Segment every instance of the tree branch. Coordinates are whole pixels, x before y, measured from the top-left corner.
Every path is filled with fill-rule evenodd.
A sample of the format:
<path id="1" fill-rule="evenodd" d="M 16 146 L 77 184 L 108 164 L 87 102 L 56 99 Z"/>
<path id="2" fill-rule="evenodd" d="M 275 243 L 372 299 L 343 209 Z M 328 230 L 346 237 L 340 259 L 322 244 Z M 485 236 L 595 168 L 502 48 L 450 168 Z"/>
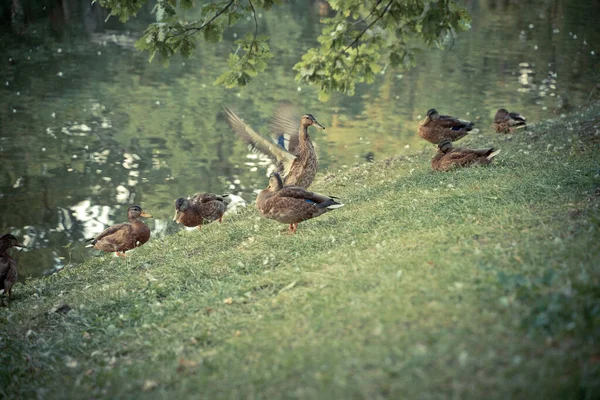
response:
<path id="1" fill-rule="evenodd" d="M 258 31 L 258 23 L 256 13 L 256 11 L 253 4 L 251 0 L 248 0 L 249 4 L 252 9 L 254 19 L 255 27 L 255 28 L 253 36 L 253 40 L 251 45 L 251 49 L 252 49 L 256 42 L 256 39 Z"/>
<path id="2" fill-rule="evenodd" d="M 377 18 L 374 19 L 349 45 L 345 47 L 343 51 L 339 52 L 332 63 L 332 67 L 336 65 L 337 60 L 349 49 L 353 46 L 358 43 L 358 42 L 367 31 L 385 15 L 391 5 L 395 0 L 390 0 L 384 8 L 381 14 L 377 15 Z M 381 2 L 383 0 L 378 0 L 375 6 L 369 15 L 364 19 L 365 22 L 367 18 L 375 12 L 377 7 Z M 350 70 L 351 73 L 354 70 L 358 56 L 359 52 L 357 47 L 357 54 L 354 62 Z"/>
<path id="3" fill-rule="evenodd" d="M 184 34 L 187 36 L 188 32 L 194 32 L 190 34 L 192 35 L 200 31 L 210 24 L 226 11 L 236 0 L 230 0 L 228 4 L 224 8 L 220 10 L 209 20 L 205 22 L 199 27 L 193 27 L 187 28 L 175 34 L 166 37 L 165 40 Z"/>
<path id="4" fill-rule="evenodd" d="M 351 47 L 358 43 L 358 42 L 367 31 L 384 16 L 388 9 L 394 1 L 395 0 L 390 0 L 383 10 L 383 12 L 379 15 L 356 37 L 354 41 L 347 46 L 342 52 L 343 53 L 344 53 Z M 379 4 L 380 2 L 376 3 Z"/>
<path id="5" fill-rule="evenodd" d="M 377 8 L 381 3 L 384 0 L 377 0 L 376 4 L 375 5 L 371 11 L 366 17 L 356 21 L 353 25 L 357 25 L 358 23 L 365 22 L 371 17 Z"/>

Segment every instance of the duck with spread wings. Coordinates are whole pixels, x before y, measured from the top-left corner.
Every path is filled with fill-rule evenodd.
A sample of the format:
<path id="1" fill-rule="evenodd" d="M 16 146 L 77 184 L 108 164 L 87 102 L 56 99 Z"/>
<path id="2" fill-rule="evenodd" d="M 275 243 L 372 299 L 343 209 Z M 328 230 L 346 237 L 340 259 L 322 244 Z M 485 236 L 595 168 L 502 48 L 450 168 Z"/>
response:
<path id="1" fill-rule="evenodd" d="M 300 119 L 300 128 L 291 122 L 290 113 L 277 115 L 271 119 L 270 123 L 272 131 L 276 132 L 278 140 L 276 141 L 261 135 L 255 131 L 247 124 L 233 111 L 226 107 L 224 109 L 226 121 L 234 132 L 242 139 L 251 146 L 253 150 L 258 151 L 268 156 L 276 163 L 277 171 L 284 177 L 284 184 L 308 188 L 313 181 L 318 169 L 318 158 L 313 144 L 308 133 L 308 127 L 313 126 L 321 129 L 325 129 L 312 114 L 304 114 Z M 296 128 L 296 133 L 291 133 L 293 124 Z M 286 139 L 288 140 L 288 149 L 284 148 Z"/>

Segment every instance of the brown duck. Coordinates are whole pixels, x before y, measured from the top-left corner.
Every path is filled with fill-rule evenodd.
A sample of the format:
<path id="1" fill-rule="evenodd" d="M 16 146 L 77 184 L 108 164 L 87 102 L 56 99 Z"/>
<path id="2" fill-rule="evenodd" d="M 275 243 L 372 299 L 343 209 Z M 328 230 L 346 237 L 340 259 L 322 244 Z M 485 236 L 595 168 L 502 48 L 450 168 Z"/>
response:
<path id="1" fill-rule="evenodd" d="M 18 274 L 17 262 L 7 254 L 8 249 L 15 247 L 26 247 L 19 243 L 15 236 L 9 234 L 0 235 L 0 290 L 3 290 L 3 293 L 8 293 L 10 299 L 12 292 L 12 286 L 17 282 Z"/>
<path id="2" fill-rule="evenodd" d="M 309 191 L 299 186 L 284 186 L 283 181 L 279 174 L 275 172 L 270 175 L 269 186 L 264 190 L 260 192 L 257 198 L 256 206 L 260 213 L 266 218 L 275 220 L 282 223 L 289 224 L 289 233 L 295 233 L 300 222 L 317 217 L 331 210 L 344 206 L 332 197 Z"/>
<path id="3" fill-rule="evenodd" d="M 438 146 L 438 151 L 431 161 L 431 166 L 433 170 L 440 171 L 448 171 L 455 168 L 465 167 L 478 164 L 482 165 L 486 165 L 492 162 L 492 160 L 500 151 L 493 148 L 474 149 L 458 148 L 454 148 L 451 141 L 448 139 L 443 139 Z"/>
<path id="4" fill-rule="evenodd" d="M 202 224 L 206 224 L 216 220 L 222 223 L 222 218 L 227 206 L 226 195 L 221 196 L 210 193 L 197 193 L 191 199 L 181 198 L 177 199 L 175 203 L 175 215 L 173 220 L 188 227 L 196 227 L 201 228 Z"/>
<path id="5" fill-rule="evenodd" d="M 456 141 L 467 135 L 473 128 L 473 122 L 461 120 L 454 117 L 444 115 L 440 115 L 436 109 L 429 109 L 425 118 L 421 121 L 418 128 L 418 134 L 424 139 L 434 144 L 438 144 L 444 139 L 449 139 L 452 141 Z"/>
<path id="6" fill-rule="evenodd" d="M 139 217 L 152 218 L 152 215 L 144 212 L 140 206 L 135 205 L 128 208 L 128 222 L 111 226 L 101 233 L 90 239 L 85 240 L 91 242 L 90 247 L 107 252 L 114 252 L 121 257 L 126 257 L 125 252 L 134 248 L 142 245 L 148 241 L 150 237 L 150 230 L 147 225 L 138 219 Z"/>
<path id="7" fill-rule="evenodd" d="M 506 108 L 501 108 L 497 110 L 495 115 L 493 124 L 494 128 L 497 133 L 509 133 L 516 129 L 526 128 L 526 118 L 522 116 L 516 112 L 509 112 Z"/>
<path id="8" fill-rule="evenodd" d="M 277 168 L 277 172 L 284 176 L 284 184 L 308 188 L 313 181 L 318 168 L 318 160 L 316 152 L 308 133 L 308 126 L 314 126 L 321 129 L 325 129 L 312 114 L 306 114 L 301 117 L 297 138 L 292 134 L 289 140 L 289 150 L 286 150 L 282 142 L 276 142 L 259 134 L 243 121 L 230 109 L 225 108 L 225 117 L 232 130 L 255 150 L 267 155 L 275 161 Z M 271 120 L 271 124 L 278 124 L 277 118 Z M 281 121 L 282 117 L 279 122 L 280 126 L 285 125 Z M 285 123 L 286 130 L 290 123 Z"/>

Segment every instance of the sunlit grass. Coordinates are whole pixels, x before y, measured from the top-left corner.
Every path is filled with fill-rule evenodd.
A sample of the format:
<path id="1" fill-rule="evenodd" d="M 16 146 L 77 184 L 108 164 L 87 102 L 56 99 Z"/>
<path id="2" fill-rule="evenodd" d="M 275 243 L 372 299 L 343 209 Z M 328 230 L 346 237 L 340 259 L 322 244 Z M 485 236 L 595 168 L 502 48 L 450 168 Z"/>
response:
<path id="1" fill-rule="evenodd" d="M 295 237 L 282 234 L 286 226 L 261 218 L 252 207 L 217 224 L 151 241 L 124 260 L 110 256 L 92 257 L 83 265 L 14 288 L 15 299 L 1 311 L 0 393 L 7 397 L 80 398 L 145 396 L 172 398 L 268 398 L 420 398 L 599 397 L 600 244 L 599 105 L 557 121 L 546 122 L 512 136 L 481 134 L 464 142 L 474 146 L 492 142 L 503 150 L 491 166 L 434 174 L 428 165 L 435 148 L 320 176 L 313 189 L 340 197 L 347 206 L 300 225 Z M 53 311 L 64 303 L 73 308 L 67 313 Z"/>

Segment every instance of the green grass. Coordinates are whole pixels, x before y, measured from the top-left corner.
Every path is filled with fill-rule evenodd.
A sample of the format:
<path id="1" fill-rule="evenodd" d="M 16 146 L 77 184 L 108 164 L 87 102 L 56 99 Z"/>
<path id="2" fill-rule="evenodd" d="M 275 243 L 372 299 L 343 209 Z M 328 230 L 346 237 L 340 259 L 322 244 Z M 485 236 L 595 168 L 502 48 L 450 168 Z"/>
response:
<path id="1" fill-rule="evenodd" d="M 407 156 L 322 174 L 313 189 L 340 197 L 347 206 L 301 225 L 295 237 L 279 234 L 287 227 L 261 218 L 253 208 L 202 229 L 153 240 L 123 260 L 111 256 L 91 257 L 85 264 L 14 287 L 15 300 L 0 310 L 0 393 L 6 397 L 77 398 L 134 398 L 308 398 L 600 398 L 600 156 L 600 104 L 555 121 L 544 122 L 511 137 L 486 133 L 464 140 L 463 146 L 493 143 L 503 151 L 491 166 L 436 174 L 429 169 L 432 146 Z M 53 311 L 64 303 L 73 308 L 67 313 Z"/>

